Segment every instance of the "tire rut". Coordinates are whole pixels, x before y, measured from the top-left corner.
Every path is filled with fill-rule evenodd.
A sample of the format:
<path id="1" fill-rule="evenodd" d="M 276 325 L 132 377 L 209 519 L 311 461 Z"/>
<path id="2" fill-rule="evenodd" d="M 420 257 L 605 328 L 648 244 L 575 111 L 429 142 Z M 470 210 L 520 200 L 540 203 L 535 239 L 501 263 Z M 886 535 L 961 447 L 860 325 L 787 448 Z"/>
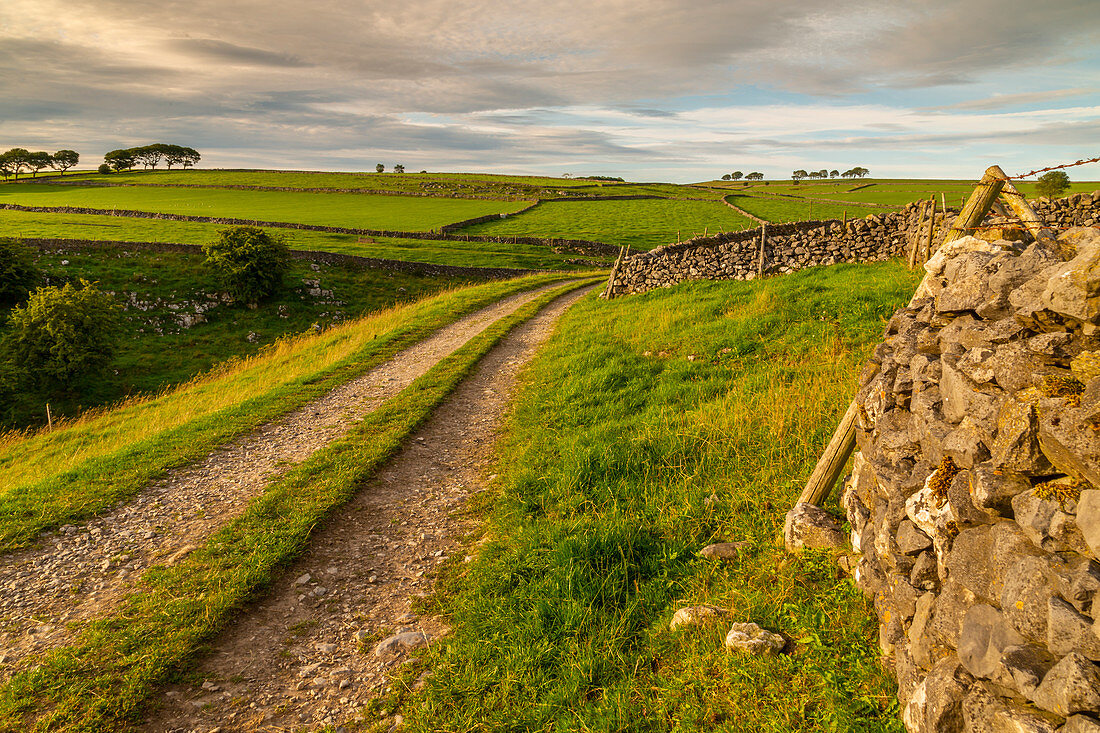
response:
<path id="1" fill-rule="evenodd" d="M 242 512 L 250 499 L 262 493 L 267 483 L 348 431 L 353 425 L 495 321 L 510 314 L 558 283 L 505 298 L 444 328 L 359 377 L 274 422 L 268 423 L 207 455 L 197 463 L 172 470 L 127 502 L 80 526 L 69 525 L 43 534 L 35 547 L 6 555 L 0 565 L 0 680 L 9 679 L 37 654 L 71 642 L 83 623 L 110 610 L 136 586 L 143 570 L 154 564 L 175 564 L 203 542 L 205 538 Z"/>
<path id="2" fill-rule="evenodd" d="M 476 525 L 463 511 L 466 500 L 494 481 L 483 476 L 515 387 L 518 373 L 551 334 L 562 312 L 593 288 L 586 288 L 560 297 L 531 320 L 506 336 L 391 460 L 332 519 L 316 531 L 305 554 L 273 582 L 272 590 L 241 615 L 230 629 L 212 643 L 212 651 L 197 665 L 202 681 L 168 687 L 143 727 L 144 731 L 283 731 L 365 720 L 362 707 L 387 689 L 387 672 L 404 660 L 405 652 L 380 653 L 376 641 L 391 634 L 407 633 L 406 639 L 432 641 L 449 630 L 436 618 L 417 618 L 411 607 L 414 598 L 429 593 L 434 569 L 452 554 L 464 555 L 460 542 Z"/>

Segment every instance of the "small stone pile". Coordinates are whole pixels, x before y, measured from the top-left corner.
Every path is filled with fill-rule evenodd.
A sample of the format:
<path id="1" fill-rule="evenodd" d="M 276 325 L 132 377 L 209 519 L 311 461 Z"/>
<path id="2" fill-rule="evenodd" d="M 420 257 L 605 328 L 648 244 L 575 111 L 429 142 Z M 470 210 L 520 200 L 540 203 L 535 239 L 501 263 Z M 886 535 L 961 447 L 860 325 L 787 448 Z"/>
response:
<path id="1" fill-rule="evenodd" d="M 896 671 L 904 721 L 909 731 L 1100 731 L 1100 458 L 1100 230 L 1081 228 L 1068 230 L 1057 240 L 1030 244 L 962 238 L 943 247 L 926 263 L 927 276 L 910 305 L 897 311 L 861 377 L 858 395 L 857 455 L 842 496 L 855 554 L 846 558 L 858 584 L 872 598 L 880 624 L 880 649 Z"/>

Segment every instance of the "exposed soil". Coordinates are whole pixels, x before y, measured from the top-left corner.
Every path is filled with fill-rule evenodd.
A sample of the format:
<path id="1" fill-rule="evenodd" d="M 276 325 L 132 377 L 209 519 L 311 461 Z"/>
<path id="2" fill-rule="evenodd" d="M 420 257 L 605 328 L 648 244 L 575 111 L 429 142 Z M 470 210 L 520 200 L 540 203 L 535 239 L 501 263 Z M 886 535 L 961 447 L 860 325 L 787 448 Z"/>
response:
<path id="1" fill-rule="evenodd" d="M 178 562 L 222 525 L 242 512 L 249 499 L 261 493 L 268 482 L 343 434 L 357 421 L 393 396 L 492 323 L 516 310 L 553 285 L 504 299 L 445 328 L 360 377 L 279 420 L 266 425 L 207 456 L 197 464 L 173 470 L 133 499 L 81 526 L 66 525 L 55 532 L 44 533 L 37 546 L 0 558 L 0 681 L 20 670 L 28 656 L 68 643 L 87 620 L 110 611 L 136 583 L 145 567 Z"/>
<path id="2" fill-rule="evenodd" d="M 214 642 L 210 654 L 199 664 L 196 682 L 168 688 L 144 728 L 148 731 L 275 731 L 305 729 L 365 720 L 363 706 L 386 690 L 387 672 L 407 658 L 405 649 L 382 655 L 378 641 L 399 633 L 431 642 L 448 632 L 436 618 L 418 618 L 411 610 L 412 599 L 430 591 L 433 569 L 453 553 L 465 553 L 459 542 L 472 528 L 472 520 L 461 512 L 466 500 L 495 478 L 483 475 L 515 386 L 517 372 L 549 336 L 562 312 L 591 288 L 560 297 L 534 319 L 512 332 L 492 351 L 392 460 L 333 518 L 315 532 L 310 549 L 278 578 L 269 594 L 241 616 L 232 628 Z"/>

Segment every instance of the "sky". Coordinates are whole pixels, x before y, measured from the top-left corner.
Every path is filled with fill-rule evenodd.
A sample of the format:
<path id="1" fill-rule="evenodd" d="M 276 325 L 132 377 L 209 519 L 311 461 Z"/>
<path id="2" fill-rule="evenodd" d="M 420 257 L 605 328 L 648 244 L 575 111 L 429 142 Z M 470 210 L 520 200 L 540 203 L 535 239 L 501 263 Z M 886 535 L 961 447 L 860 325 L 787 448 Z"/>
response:
<path id="1" fill-rule="evenodd" d="M 737 170 L 786 179 L 793 170 L 868 168 L 874 177 L 976 178 L 994 162 L 1011 174 L 1100 155 L 1100 0 L 920 0 L 901 3 L 830 0 L 1 0 L 0 5 L 0 149 L 78 150 L 83 166 L 98 164 L 107 150 L 159 142 L 193 146 L 204 155 L 200 166 L 359 171 L 401 163 L 409 170 L 622 176 L 630 180 L 688 182 L 712 179 Z M 1100 163 L 1068 170 L 1072 180 L 1100 180 Z"/>

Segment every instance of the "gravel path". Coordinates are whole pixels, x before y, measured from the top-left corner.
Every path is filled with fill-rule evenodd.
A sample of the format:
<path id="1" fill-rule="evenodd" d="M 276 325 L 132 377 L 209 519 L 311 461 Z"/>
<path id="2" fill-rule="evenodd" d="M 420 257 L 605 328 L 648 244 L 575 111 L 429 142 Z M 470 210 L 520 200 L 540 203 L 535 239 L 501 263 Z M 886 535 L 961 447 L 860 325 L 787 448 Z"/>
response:
<path id="1" fill-rule="evenodd" d="M 133 587 L 144 569 L 153 564 L 175 564 L 218 528 L 240 513 L 251 498 L 261 493 L 268 482 L 346 432 L 352 424 L 383 403 L 495 321 L 510 314 L 554 285 L 508 297 L 447 327 L 358 378 L 277 421 L 266 425 L 213 452 L 197 464 L 176 469 L 118 508 L 80 526 L 67 525 L 56 532 L 44 533 L 37 546 L 0 558 L 0 681 L 20 670 L 26 657 L 70 642 L 82 622 L 109 611 Z"/>
<path id="2" fill-rule="evenodd" d="M 496 477 L 483 477 L 490 452 L 515 387 L 517 372 L 550 335 L 559 316 L 591 287 L 559 298 L 535 318 L 512 332 L 483 359 L 475 371 L 408 441 L 405 447 L 329 522 L 315 533 L 309 551 L 275 581 L 272 591 L 239 618 L 232 628 L 212 643 L 212 651 L 198 666 L 199 682 L 168 688 L 144 728 L 148 731 L 276 731 L 318 728 L 362 719 L 361 707 L 385 690 L 388 671 L 407 657 L 401 641 L 413 644 L 428 642 L 448 633 L 437 619 L 415 617 L 409 603 L 431 590 L 433 569 L 454 553 L 466 554 L 458 542 L 475 527 L 462 512 L 465 501 Z"/>

